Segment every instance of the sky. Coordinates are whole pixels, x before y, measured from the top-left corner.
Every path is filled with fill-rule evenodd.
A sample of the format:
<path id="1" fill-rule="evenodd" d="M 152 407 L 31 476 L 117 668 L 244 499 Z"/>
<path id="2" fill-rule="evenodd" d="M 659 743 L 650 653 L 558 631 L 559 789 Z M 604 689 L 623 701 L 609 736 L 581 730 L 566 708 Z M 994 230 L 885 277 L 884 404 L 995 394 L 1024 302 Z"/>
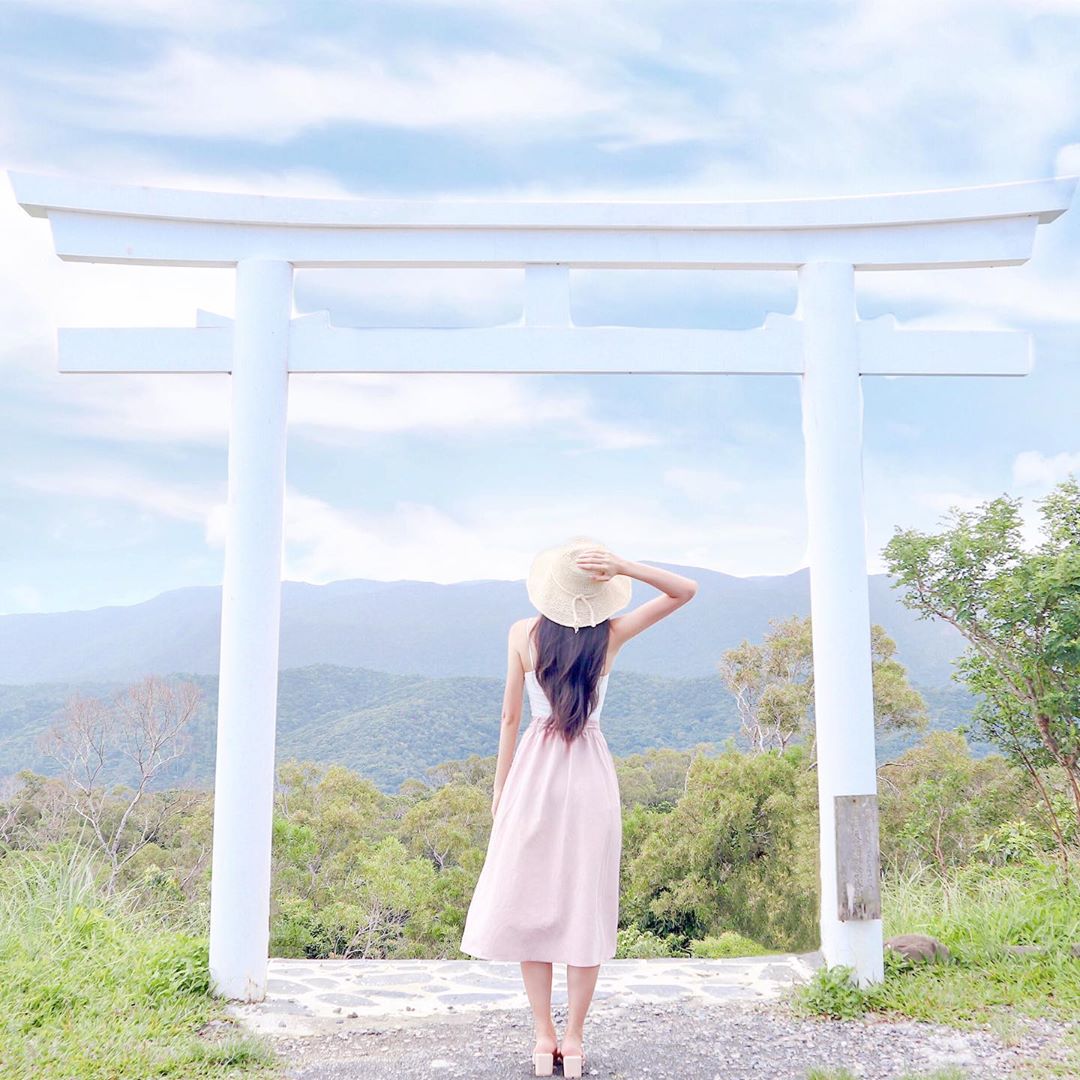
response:
<path id="1" fill-rule="evenodd" d="M 500 0 L 287 3 L 246 0 L 0 0 L 0 169 L 61 173 L 127 184 L 313 196 L 668 202 L 816 197 L 945 188 L 1080 174 L 1080 0 L 958 0 L 747 2 Z M 625 558 L 703 567 L 742 576 L 790 573 L 807 564 L 798 376 L 347 375 L 291 376 L 283 577 L 318 583 L 353 577 L 434 581 L 523 578 L 536 551 L 576 534 L 591 535 Z M 193 326 L 196 308 L 232 315 L 232 271 L 61 263 L 45 221 L 28 217 L 0 172 L 0 614 L 135 604 L 172 587 L 221 583 L 227 486 L 228 375 L 58 374 L 56 326 Z M 971 509 L 1004 493 L 1022 499 L 1029 540 L 1037 539 L 1037 500 L 1080 464 L 1080 206 L 1037 230 L 1032 259 L 1021 267 L 856 274 L 858 316 L 894 314 L 904 327 L 1027 329 L 1034 337 L 1035 370 L 1027 377 L 863 377 L 864 487 L 869 572 L 883 572 L 882 548 L 896 528 L 937 529 L 950 508 Z M 521 312 L 522 271 L 297 270 L 294 313 L 328 310 L 335 325 L 476 326 L 513 322 Z M 575 323 L 748 328 L 796 307 L 795 272 L 572 271 L 569 282 Z"/>

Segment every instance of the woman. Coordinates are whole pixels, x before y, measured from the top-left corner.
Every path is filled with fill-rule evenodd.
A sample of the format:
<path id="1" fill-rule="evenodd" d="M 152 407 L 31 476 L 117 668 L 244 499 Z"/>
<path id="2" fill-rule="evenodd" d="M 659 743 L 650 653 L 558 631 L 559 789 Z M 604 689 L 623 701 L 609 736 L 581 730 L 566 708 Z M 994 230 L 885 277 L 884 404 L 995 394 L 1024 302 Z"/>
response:
<path id="1" fill-rule="evenodd" d="M 620 558 L 592 538 L 580 536 L 536 556 L 527 580 L 527 594 L 540 615 L 515 622 L 509 631 L 508 666 L 492 806 L 493 822 L 486 858 L 468 911 L 460 951 L 487 960 L 519 960 L 535 1023 L 534 1073 L 551 1076 L 554 1062 L 562 1060 L 564 1077 L 582 1076 L 584 1023 L 602 961 L 615 957 L 622 829 L 620 795 L 613 759 L 598 722 L 613 659 L 627 641 L 691 600 L 698 583 L 680 575 Z M 551 1012 L 552 962 L 567 963 L 568 1019 L 560 1048 Z M 663 594 L 616 618 L 610 617 L 629 603 L 632 577 L 659 588 Z M 522 711 L 523 685 L 528 691 L 532 718 L 515 752 Z"/>

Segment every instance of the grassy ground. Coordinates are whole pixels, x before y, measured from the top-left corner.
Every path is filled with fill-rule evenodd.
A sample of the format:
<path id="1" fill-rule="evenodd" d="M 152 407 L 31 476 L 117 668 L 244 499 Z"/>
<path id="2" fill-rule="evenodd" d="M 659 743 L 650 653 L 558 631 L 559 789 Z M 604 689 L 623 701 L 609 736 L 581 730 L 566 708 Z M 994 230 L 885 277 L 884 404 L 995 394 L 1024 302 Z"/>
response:
<path id="1" fill-rule="evenodd" d="M 10 852 L 0 862 L 0 1077 L 16 1078 L 254 1077 L 281 1075 L 270 1042 L 236 1028 L 223 1002 L 208 995 L 207 939 L 199 930 L 206 913 L 190 913 L 185 927 L 178 929 L 176 914 L 134 909 L 125 895 L 104 899 L 93 877 L 94 859 L 83 850 L 71 854 Z M 869 1010 L 958 1026 L 989 1024 L 1005 1039 L 1021 1038 L 1024 1016 L 1080 1021 L 1080 960 L 1070 948 L 1080 940 L 1080 886 L 1064 883 L 1055 867 L 1031 866 L 994 870 L 975 866 L 944 881 L 929 872 L 886 883 L 886 936 L 911 931 L 928 933 L 942 940 L 952 952 L 948 963 L 908 966 L 888 959 L 885 982 L 861 991 L 838 969 L 823 969 L 802 996 L 804 1008 L 822 1015 L 858 1015 Z M 1032 1062 L 1031 1080 L 1080 1075 L 1080 1038 L 1073 1062 Z M 1036 955 L 1012 955 L 1001 947 L 1006 944 L 1042 945 L 1047 951 Z M 854 1080 L 843 1072 L 810 1071 L 806 1080 Z M 958 1080 L 964 1074 L 946 1070 L 917 1080 Z"/>
<path id="2" fill-rule="evenodd" d="M 947 881 L 926 870 L 887 884 L 883 898 L 886 937 L 909 932 L 927 933 L 947 944 L 951 954 L 947 963 L 907 964 L 887 952 L 885 981 L 861 991 L 852 985 L 846 969 L 820 969 L 813 983 L 795 996 L 809 1012 L 851 1016 L 870 1011 L 950 1024 L 958 1028 L 987 1025 L 1007 1041 L 1022 1037 L 1024 1017 L 1045 1017 L 1078 1025 L 1073 1034 L 1073 1059 L 1066 1065 L 1033 1063 L 1030 1077 L 1080 1076 L 1080 957 L 1072 955 L 1072 944 L 1080 944 L 1080 886 L 1075 877 L 1066 885 L 1058 867 L 1039 864 L 996 869 L 976 866 L 954 872 Z M 1006 950 L 1005 945 L 1043 946 L 1043 953 L 1017 955 Z"/>
<path id="3" fill-rule="evenodd" d="M 931 1073 L 909 1074 L 897 1078 L 897 1080 L 964 1080 L 965 1074 L 963 1070 L 957 1069 L 948 1069 L 944 1070 L 937 1070 Z M 810 1069 L 805 1080 L 861 1080 L 855 1074 L 845 1069 L 837 1071 L 825 1071 L 817 1069 Z"/>
<path id="4" fill-rule="evenodd" d="M 12 851 L 0 863 L 0 1074 L 7 1080 L 58 1078 L 88 1080 L 123 1077 L 234 1077 L 272 1075 L 274 1059 L 261 1040 L 244 1034 L 207 1038 L 197 1033 L 213 1020 L 230 1020 L 221 1002 L 209 996 L 206 939 L 171 929 L 146 911 L 138 915 L 125 910 L 125 897 L 104 901 L 92 879 L 92 862 L 84 852 L 65 857 Z"/>

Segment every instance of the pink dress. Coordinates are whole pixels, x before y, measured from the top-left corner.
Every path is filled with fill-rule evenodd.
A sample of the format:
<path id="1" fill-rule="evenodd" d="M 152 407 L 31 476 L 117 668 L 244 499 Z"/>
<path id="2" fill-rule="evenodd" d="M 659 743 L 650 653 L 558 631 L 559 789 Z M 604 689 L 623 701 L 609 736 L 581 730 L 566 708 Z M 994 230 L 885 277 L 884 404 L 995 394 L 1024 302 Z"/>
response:
<path id="1" fill-rule="evenodd" d="M 578 737 L 568 744 L 557 732 L 542 733 L 541 723 L 550 713 L 550 704 L 535 674 L 535 668 L 524 675 L 532 719 L 519 740 L 495 814 L 485 860 L 467 915 L 459 950 L 474 957 L 493 960 L 557 962 L 589 967 L 615 957 L 622 830 L 620 793 L 613 758 L 598 724 L 610 673 L 600 676 L 598 702 Z"/>

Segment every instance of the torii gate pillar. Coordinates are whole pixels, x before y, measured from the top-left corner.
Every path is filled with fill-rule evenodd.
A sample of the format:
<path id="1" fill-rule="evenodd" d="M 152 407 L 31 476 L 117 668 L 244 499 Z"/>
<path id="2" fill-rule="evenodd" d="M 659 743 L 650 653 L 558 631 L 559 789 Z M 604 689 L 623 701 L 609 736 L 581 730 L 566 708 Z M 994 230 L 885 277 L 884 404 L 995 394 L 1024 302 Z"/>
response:
<path id="1" fill-rule="evenodd" d="M 274 786 L 286 442 L 289 332 L 292 309 L 292 265 L 286 261 L 252 258 L 237 262 L 228 460 L 228 499 L 223 582 L 210 917 L 210 969 L 218 994 L 231 998 L 260 1001 L 265 995 L 269 933 L 272 819 Z"/>
<path id="2" fill-rule="evenodd" d="M 853 265 L 839 262 L 813 262 L 798 268 L 799 314 L 803 322 L 805 368 L 801 385 L 811 602 L 820 850 L 820 926 L 822 951 L 830 964 L 850 964 L 863 984 L 883 979 L 883 944 L 880 902 L 871 644 L 862 475 L 862 395 L 858 349 Z M 855 796 L 853 829 L 851 814 L 836 810 L 838 801 Z M 842 879 L 852 895 L 841 897 L 838 879 Z M 855 881 L 852 869 L 865 868 Z"/>

